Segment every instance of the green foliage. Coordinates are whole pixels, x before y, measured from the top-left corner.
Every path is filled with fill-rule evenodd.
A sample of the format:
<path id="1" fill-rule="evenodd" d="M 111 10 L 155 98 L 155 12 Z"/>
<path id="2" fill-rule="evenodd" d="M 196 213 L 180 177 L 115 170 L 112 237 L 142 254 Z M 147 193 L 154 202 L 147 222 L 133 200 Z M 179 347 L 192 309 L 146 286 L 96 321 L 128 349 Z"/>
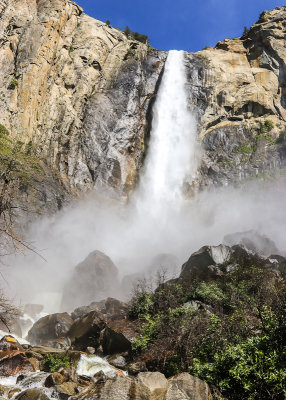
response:
<path id="1" fill-rule="evenodd" d="M 108 20 L 106 20 L 105 24 L 106 22 L 106 25 L 110 26 L 111 22 Z"/>
<path id="2" fill-rule="evenodd" d="M 243 36 L 246 36 L 248 34 L 249 30 L 246 25 L 245 27 L 244 25 Z"/>
<path id="3" fill-rule="evenodd" d="M 240 146 L 236 148 L 236 152 L 241 153 L 250 153 L 252 152 L 252 148 L 246 145 L 242 145 L 244 146 Z"/>
<path id="4" fill-rule="evenodd" d="M 141 34 L 140 33 L 131 31 L 129 27 L 127 25 L 126 27 L 123 32 L 124 32 L 128 39 L 129 38 L 134 39 L 140 42 L 148 45 L 150 41 L 147 35 Z"/>
<path id="5" fill-rule="evenodd" d="M 226 294 L 219 287 L 217 283 L 215 282 L 206 282 L 202 281 L 196 289 L 195 292 L 195 297 L 207 303 L 211 303 L 215 302 L 222 303 L 226 300 Z"/>
<path id="6" fill-rule="evenodd" d="M 74 47 L 71 45 L 69 48 L 69 53 L 72 53 L 74 51 Z"/>
<path id="7" fill-rule="evenodd" d="M 212 361 L 202 361 L 202 359 L 195 358 L 190 369 L 190 373 L 216 385 L 225 396 L 229 396 L 233 399 L 250 399 L 254 400 L 269 399 L 284 399 L 286 395 L 286 363 L 285 340 L 285 322 L 279 321 L 276 314 L 268 307 L 263 310 L 262 315 L 264 326 L 263 332 L 257 336 L 253 336 L 246 339 L 242 339 L 238 344 L 231 344 L 226 342 L 224 347 L 220 352 L 216 352 Z"/>
<path id="8" fill-rule="evenodd" d="M 37 161 L 32 154 L 32 142 L 27 143 L 26 150 L 23 141 L 15 140 L 8 135 L 9 133 L 6 128 L 2 124 L 2 129 L 0 125 L 0 171 L 2 178 L 11 181 L 19 180 L 25 183 L 31 178 L 35 172 L 39 172 L 41 169 Z"/>
<path id="9" fill-rule="evenodd" d="M 19 85 L 18 81 L 14 78 L 13 78 L 10 83 L 9 88 L 14 89 Z"/>
<path id="10" fill-rule="evenodd" d="M 136 351 L 137 350 L 146 350 L 150 344 L 152 344 L 157 337 L 161 324 L 161 314 L 157 314 L 157 315 L 152 317 L 148 314 L 144 314 L 144 318 L 146 322 L 143 325 L 141 335 L 134 340 L 132 344 L 132 349 Z"/>
<path id="11" fill-rule="evenodd" d="M 45 355 L 45 369 L 48 371 L 55 372 L 59 370 L 61 368 L 67 368 L 73 366 L 73 362 L 72 364 L 70 357 L 67 354 L 63 353 L 51 353 Z"/>
<path id="12" fill-rule="evenodd" d="M 145 292 L 143 292 L 133 301 L 131 306 L 129 310 L 129 317 L 132 319 L 140 318 L 143 317 L 148 314 L 150 310 L 153 306 L 154 305 L 153 298 L 152 294 Z"/>
<path id="13" fill-rule="evenodd" d="M 9 136 L 9 132 L 8 130 L 4 125 L 0 124 L 0 138 L 7 136 Z"/>
<path id="14" fill-rule="evenodd" d="M 266 120 L 264 123 L 260 122 L 260 126 L 259 130 L 261 134 L 266 134 L 270 132 L 271 132 L 271 131 L 274 127 L 274 123 L 270 120 Z"/>

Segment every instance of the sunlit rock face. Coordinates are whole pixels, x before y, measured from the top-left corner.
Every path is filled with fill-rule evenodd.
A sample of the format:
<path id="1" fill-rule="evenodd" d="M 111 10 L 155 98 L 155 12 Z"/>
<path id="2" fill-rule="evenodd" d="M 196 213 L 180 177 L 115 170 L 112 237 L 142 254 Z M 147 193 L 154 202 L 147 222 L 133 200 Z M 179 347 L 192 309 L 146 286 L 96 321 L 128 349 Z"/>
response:
<path id="1" fill-rule="evenodd" d="M 48 174 L 53 175 L 62 191 L 75 194 L 97 187 L 105 189 L 111 188 L 121 195 L 126 196 L 134 187 L 138 170 L 141 165 L 148 128 L 149 107 L 155 96 L 159 77 L 163 67 L 166 53 L 148 49 L 147 45 L 128 39 L 122 32 L 83 14 L 82 9 L 73 2 L 67 0 L 23 1 L 11 0 L 3 9 L 0 15 L 0 69 L 1 95 L 0 106 L 1 122 L 13 135 L 26 144 L 30 143 L 38 156 L 44 160 Z"/>
<path id="2" fill-rule="evenodd" d="M 215 48 L 209 47 L 195 54 L 189 54 L 186 63 L 188 74 L 188 87 L 190 100 L 198 117 L 199 130 L 204 149 L 204 153 L 198 181 L 200 186 L 216 184 L 223 185 L 255 177 L 262 178 L 270 171 L 285 168 L 286 145 L 284 136 L 286 115 L 284 86 L 286 54 L 284 41 L 286 22 L 286 7 L 279 7 L 273 10 L 262 13 L 258 22 L 254 24 L 246 35 L 236 39 L 227 39 L 217 44 Z"/>
<path id="3" fill-rule="evenodd" d="M 33 208 L 40 203 L 53 209 L 60 208 L 66 198 L 91 190 L 103 190 L 117 196 L 126 198 L 135 187 L 147 148 L 152 119 L 152 108 L 160 83 L 167 54 L 161 51 L 153 50 L 144 44 L 128 39 L 122 32 L 84 14 L 81 8 L 69 0 L 27 1 L 2 1 L 0 5 L 0 122 L 10 131 L 12 136 L 32 147 L 37 158 L 41 158 L 46 179 L 40 178 L 33 193 L 38 198 L 33 204 Z M 279 7 L 274 10 L 263 13 L 247 34 L 238 39 L 226 39 L 215 47 L 185 55 L 186 76 L 189 105 L 197 117 L 198 130 L 204 150 L 197 178 L 186 184 L 185 192 L 192 192 L 194 188 L 240 181 L 285 167 L 285 137 L 282 133 L 285 127 L 286 105 L 284 82 L 286 55 L 284 45 L 284 38 L 286 19 L 286 7 Z"/>

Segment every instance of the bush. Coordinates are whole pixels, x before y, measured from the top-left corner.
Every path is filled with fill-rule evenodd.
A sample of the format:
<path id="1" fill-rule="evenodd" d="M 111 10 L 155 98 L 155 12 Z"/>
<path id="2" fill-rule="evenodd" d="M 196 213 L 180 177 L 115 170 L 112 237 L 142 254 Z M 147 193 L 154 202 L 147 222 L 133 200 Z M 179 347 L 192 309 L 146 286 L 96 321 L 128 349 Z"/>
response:
<path id="1" fill-rule="evenodd" d="M 55 372 L 59 370 L 61 368 L 67 368 L 73 366 L 73 363 L 72 363 L 70 358 L 67 354 L 63 353 L 58 353 L 60 354 L 55 353 L 45 354 L 45 369 L 48 371 Z"/>
<path id="2" fill-rule="evenodd" d="M 14 89 L 19 85 L 18 81 L 14 78 L 13 78 L 10 83 L 9 88 L 13 90 Z"/>
<path id="3" fill-rule="evenodd" d="M 150 41 L 147 35 L 141 34 L 137 32 L 132 32 L 128 26 L 126 26 L 126 27 L 123 32 L 124 32 L 127 37 L 127 38 L 131 38 L 136 40 L 140 42 L 148 45 L 150 42 Z"/>

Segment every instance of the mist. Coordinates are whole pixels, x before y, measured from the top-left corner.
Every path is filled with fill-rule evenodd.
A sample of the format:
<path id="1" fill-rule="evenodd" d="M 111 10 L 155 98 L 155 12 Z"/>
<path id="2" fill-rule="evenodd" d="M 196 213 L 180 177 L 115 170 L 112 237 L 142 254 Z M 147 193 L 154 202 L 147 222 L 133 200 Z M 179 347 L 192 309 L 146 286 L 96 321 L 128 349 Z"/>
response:
<path id="1" fill-rule="evenodd" d="M 285 251 L 286 247 L 285 178 L 269 181 L 249 181 L 236 188 L 231 186 L 207 189 L 187 199 L 183 196 L 182 187 L 184 180 L 191 182 L 195 177 L 201 160 L 202 152 L 198 140 L 195 116 L 189 106 L 185 86 L 184 53 L 174 51 L 169 54 L 163 78 L 153 111 L 153 126 L 149 148 L 138 186 L 127 204 L 106 197 L 101 193 L 91 193 L 84 199 L 72 204 L 51 217 L 44 217 L 30 225 L 25 232 L 25 240 L 35 248 L 38 254 L 31 252 L 11 256 L 5 260 L 6 267 L 2 272 L 5 279 L 5 290 L 19 304 L 32 303 L 44 304 L 46 312 L 59 312 L 64 286 L 73 272 L 75 266 L 86 258 L 91 251 L 98 250 L 109 256 L 118 268 L 120 279 L 130 274 L 145 273 L 148 277 L 155 269 L 166 265 L 154 265 L 157 255 L 171 255 L 176 262 L 169 274 L 178 276 L 181 266 L 192 253 L 204 245 L 217 245 L 223 242 L 224 236 L 231 233 L 254 230 L 271 238 L 278 248 Z M 130 293 L 124 290 L 113 295 L 127 300 Z"/>

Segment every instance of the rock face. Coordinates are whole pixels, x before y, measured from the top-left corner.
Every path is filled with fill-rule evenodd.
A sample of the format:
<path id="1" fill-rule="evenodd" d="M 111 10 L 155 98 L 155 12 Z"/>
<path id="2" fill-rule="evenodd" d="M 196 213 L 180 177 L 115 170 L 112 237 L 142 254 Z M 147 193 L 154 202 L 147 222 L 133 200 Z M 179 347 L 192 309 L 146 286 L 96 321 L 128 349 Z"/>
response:
<path id="1" fill-rule="evenodd" d="M 75 267 L 74 271 L 70 279 L 66 284 L 64 289 L 62 306 L 63 310 L 75 308 L 77 306 L 84 306 L 96 300 L 101 300 L 109 295 L 116 293 L 119 287 L 118 276 L 118 270 L 110 258 L 100 251 L 91 252 L 86 259 Z"/>
<path id="2" fill-rule="evenodd" d="M 80 7 L 70 0 L 41 0 L 36 2 L 11 0 L 2 4 L 0 19 L 0 74 L 1 90 L 0 107 L 1 123 L 9 130 L 13 138 L 21 141 L 40 161 L 45 178 L 38 179 L 35 190 L 23 187 L 21 192 L 32 203 L 30 192 L 36 197 L 33 207 L 40 203 L 53 209 L 59 208 L 67 197 L 95 188 L 124 197 L 134 188 L 145 152 L 151 125 L 151 108 L 155 99 L 167 54 L 150 48 L 134 40 L 129 40 L 122 32 L 85 15 Z M 284 82 L 286 55 L 284 45 L 286 18 L 286 7 L 279 7 L 263 14 L 244 37 L 219 42 L 215 48 L 208 48 L 198 53 L 186 55 L 186 63 L 190 103 L 198 115 L 199 131 L 204 150 L 203 161 L 194 185 L 202 187 L 206 185 L 223 184 L 255 176 L 259 177 L 271 170 L 284 168 L 286 148 L 284 134 L 286 113 L 285 108 L 286 104 Z"/>
<path id="3" fill-rule="evenodd" d="M 200 135 L 205 152 L 198 178 L 200 186 L 215 184 L 226 184 L 257 176 L 262 177 L 268 171 L 285 167 L 285 159 L 286 151 L 284 130 L 286 118 L 284 81 L 286 57 L 284 41 L 286 22 L 286 7 L 277 7 L 276 9 L 262 13 L 258 22 L 252 26 L 247 34 L 237 39 L 226 39 L 214 48 L 207 48 L 195 54 L 189 54 L 186 64 L 188 73 L 190 101 L 197 113 L 200 127 Z"/>
<path id="4" fill-rule="evenodd" d="M 46 173 L 71 194 L 97 187 L 106 189 L 115 188 L 120 194 L 125 195 L 133 188 L 144 151 L 144 145 L 148 131 L 148 119 L 149 107 L 156 92 L 158 81 L 167 53 L 148 50 L 147 45 L 128 39 L 122 32 L 83 14 L 82 9 L 70 0 L 58 0 L 22 1 L 12 0 L 3 5 L 0 16 L 0 71 L 1 93 L 0 105 L 1 123 L 10 131 L 12 136 L 30 146 L 36 154 L 44 160 Z M 57 201 L 48 192 L 46 201 Z"/>

